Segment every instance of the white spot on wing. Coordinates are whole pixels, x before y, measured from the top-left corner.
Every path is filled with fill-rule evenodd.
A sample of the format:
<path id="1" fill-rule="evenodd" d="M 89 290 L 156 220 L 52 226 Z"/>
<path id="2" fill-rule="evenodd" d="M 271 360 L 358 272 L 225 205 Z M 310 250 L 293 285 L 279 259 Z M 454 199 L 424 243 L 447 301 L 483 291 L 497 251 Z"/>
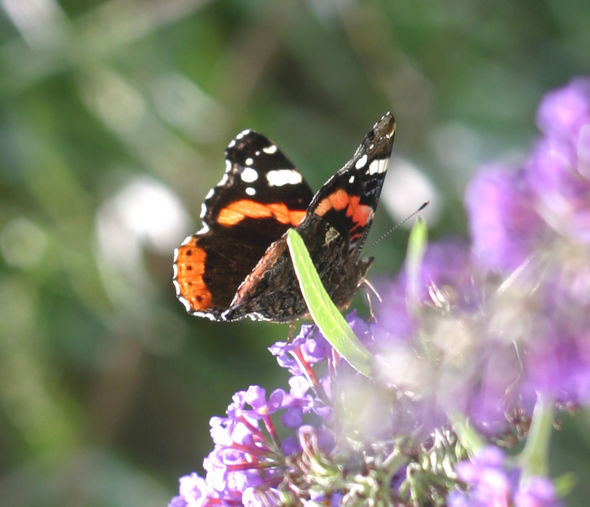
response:
<path id="1" fill-rule="evenodd" d="M 205 200 L 209 199 L 213 196 L 215 191 L 214 190 L 213 188 L 209 190 L 205 197 Z"/>
<path id="2" fill-rule="evenodd" d="M 239 140 L 243 138 L 244 136 L 248 135 L 251 131 L 251 129 L 245 129 L 238 134 L 235 139 Z"/>
<path id="3" fill-rule="evenodd" d="M 263 148 L 263 151 L 268 154 L 274 154 L 277 150 L 277 146 L 273 144 L 273 145 Z"/>
<path id="4" fill-rule="evenodd" d="M 182 241 L 181 246 L 183 246 L 187 244 L 191 241 L 193 236 L 191 235 L 189 235 Z"/>
<path id="5" fill-rule="evenodd" d="M 190 308 L 187 308 L 187 312 L 188 311 L 194 316 L 206 318 L 212 321 L 216 321 L 217 320 L 215 316 L 212 314 L 199 311 L 196 311 L 190 312 Z"/>
<path id="6" fill-rule="evenodd" d="M 292 169 L 281 169 L 269 171 L 266 175 L 266 178 L 270 186 L 281 186 L 291 184 L 298 184 L 302 182 L 302 178 L 301 174 L 297 171 Z"/>
<path id="7" fill-rule="evenodd" d="M 190 304 L 187 299 L 182 296 L 178 295 L 178 300 L 184 305 L 187 312 L 191 312 L 191 308 Z"/>
<path id="8" fill-rule="evenodd" d="M 228 143 L 228 148 L 233 148 L 236 144 L 236 140 L 234 139 L 233 138 L 229 144 Z"/>
<path id="9" fill-rule="evenodd" d="M 242 172 L 240 178 L 241 176 L 242 181 L 246 183 L 251 183 L 257 180 L 258 178 L 258 172 L 255 170 L 251 168 L 245 168 Z"/>
<path id="10" fill-rule="evenodd" d="M 257 193 L 256 192 L 255 188 L 251 187 L 246 187 L 245 191 L 247 195 L 252 196 L 253 196 Z"/>
<path id="11" fill-rule="evenodd" d="M 254 321 L 268 321 L 269 319 L 263 315 L 257 312 L 251 312 L 253 313 L 246 314 L 246 317 Z"/>
<path id="12" fill-rule="evenodd" d="M 218 182 L 217 187 L 222 186 L 226 184 L 228 180 L 228 172 L 225 172 L 222 177 L 220 181 Z M 230 167 L 231 169 L 231 164 Z"/>
<path id="13" fill-rule="evenodd" d="M 228 160 L 226 158 L 225 163 L 225 168 L 226 172 L 229 172 L 232 168 L 232 163 Z"/>
<path id="14" fill-rule="evenodd" d="M 189 309 L 187 311 L 192 315 L 196 317 L 203 317 L 210 320 L 217 320 L 213 314 L 196 310 L 194 312 Z"/>
<path id="15" fill-rule="evenodd" d="M 355 168 L 358 169 L 360 169 L 366 165 L 368 159 L 366 154 L 365 154 L 360 158 L 359 158 L 355 164 Z"/>
<path id="16" fill-rule="evenodd" d="M 351 175 L 349 179 L 349 183 L 351 184 L 354 183 L 355 177 L 354 175 Z"/>
<path id="17" fill-rule="evenodd" d="M 389 159 L 375 159 L 370 163 L 369 168 L 367 172 L 367 174 L 371 175 L 385 172 L 387 170 L 389 163 Z"/>
<path id="18" fill-rule="evenodd" d="M 253 164 L 254 161 L 252 157 L 248 157 L 245 161 L 245 164 L 249 166 Z"/>

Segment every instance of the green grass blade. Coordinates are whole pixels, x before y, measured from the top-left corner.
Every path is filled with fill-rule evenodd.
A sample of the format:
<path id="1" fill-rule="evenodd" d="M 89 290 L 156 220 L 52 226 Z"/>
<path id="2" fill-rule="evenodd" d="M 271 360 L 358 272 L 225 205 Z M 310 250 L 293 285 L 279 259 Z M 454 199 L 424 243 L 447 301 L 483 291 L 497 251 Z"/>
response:
<path id="1" fill-rule="evenodd" d="M 371 354 L 358 339 L 338 309 L 331 300 L 324 287 L 314 266 L 303 240 L 296 230 L 289 229 L 287 240 L 292 260 L 302 293 L 313 320 L 326 338 L 338 353 L 355 369 L 366 376 L 370 376 L 371 370 Z"/>
<path id="2" fill-rule="evenodd" d="M 420 267 L 427 247 L 428 235 L 427 226 L 420 216 L 412 228 L 408 241 L 406 260 L 406 270 L 408 278 L 408 294 L 410 303 L 413 307 L 418 304 L 419 296 L 419 281 Z"/>

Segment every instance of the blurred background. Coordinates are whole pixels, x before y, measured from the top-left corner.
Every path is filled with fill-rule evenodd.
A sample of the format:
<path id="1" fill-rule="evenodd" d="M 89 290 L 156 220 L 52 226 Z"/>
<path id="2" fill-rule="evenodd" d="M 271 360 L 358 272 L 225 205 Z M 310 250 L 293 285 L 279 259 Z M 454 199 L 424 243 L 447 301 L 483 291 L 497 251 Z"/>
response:
<path id="1" fill-rule="evenodd" d="M 233 392 L 253 384 L 285 388 L 285 378 L 265 348 L 288 333 L 286 326 L 251 322 L 220 324 L 190 317 L 176 299 L 171 281 L 173 248 L 198 227 L 201 201 L 224 171 L 223 150 L 231 138 L 244 127 L 254 128 L 272 137 L 316 189 L 349 158 L 365 132 L 384 111 L 391 109 L 397 118 L 395 156 L 371 238 L 376 238 L 426 199 L 433 201 L 426 214 L 432 238 L 467 235 L 462 196 L 466 182 L 482 161 L 521 161 L 535 136 L 534 111 L 545 90 L 564 85 L 573 75 L 590 74 L 590 3 L 585 0 L 410 1 L 404 0 L 0 0 L 0 506 L 162 506 L 176 493 L 178 476 L 197 470 L 212 446 L 207 428 L 210 416 L 223 414 Z M 552 476 L 572 470 L 582 479 L 590 473 L 590 427 L 586 414 L 562 418 L 563 431 L 553 441 Z M 407 232 L 395 231 L 370 252 L 378 258 L 370 277 L 393 276 L 402 261 Z M 590 486 L 580 480 L 569 504 L 585 505 Z"/>

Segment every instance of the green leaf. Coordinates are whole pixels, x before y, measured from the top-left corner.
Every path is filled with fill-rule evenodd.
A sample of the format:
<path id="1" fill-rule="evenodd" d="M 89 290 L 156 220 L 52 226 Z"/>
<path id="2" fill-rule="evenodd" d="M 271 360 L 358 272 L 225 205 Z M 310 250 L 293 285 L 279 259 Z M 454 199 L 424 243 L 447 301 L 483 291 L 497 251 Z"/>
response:
<path id="1" fill-rule="evenodd" d="M 289 229 L 287 240 L 296 275 L 298 279 L 302 294 L 313 319 L 325 337 L 339 354 L 357 371 L 366 376 L 370 376 L 371 370 L 371 354 L 358 339 L 338 309 L 331 300 L 322 283 L 304 243 L 301 237 L 295 229 Z"/>

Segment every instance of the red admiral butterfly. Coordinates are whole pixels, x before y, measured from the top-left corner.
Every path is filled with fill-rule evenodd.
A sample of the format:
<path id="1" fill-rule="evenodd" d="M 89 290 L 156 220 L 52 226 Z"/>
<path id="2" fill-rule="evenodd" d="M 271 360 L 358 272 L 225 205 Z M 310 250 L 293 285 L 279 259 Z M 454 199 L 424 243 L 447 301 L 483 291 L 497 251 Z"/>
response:
<path id="1" fill-rule="evenodd" d="M 173 279 L 178 298 L 193 315 L 220 321 L 230 321 L 245 318 L 287 323 L 308 314 L 292 265 L 285 234 L 290 227 L 295 227 L 304 241 L 327 292 L 338 307 L 342 308 L 348 305 L 372 263 L 372 258 L 360 259 L 360 251 L 370 228 L 388 166 L 394 137 L 395 120 L 389 111 L 367 133 L 351 159 L 323 185 L 315 195 L 294 166 L 276 146 L 264 136 L 252 130 L 244 130 L 230 142 L 225 152 L 226 170 L 220 182 L 208 193 L 202 206 L 201 218 L 204 226 L 195 234 L 190 236 L 175 250 Z"/>

